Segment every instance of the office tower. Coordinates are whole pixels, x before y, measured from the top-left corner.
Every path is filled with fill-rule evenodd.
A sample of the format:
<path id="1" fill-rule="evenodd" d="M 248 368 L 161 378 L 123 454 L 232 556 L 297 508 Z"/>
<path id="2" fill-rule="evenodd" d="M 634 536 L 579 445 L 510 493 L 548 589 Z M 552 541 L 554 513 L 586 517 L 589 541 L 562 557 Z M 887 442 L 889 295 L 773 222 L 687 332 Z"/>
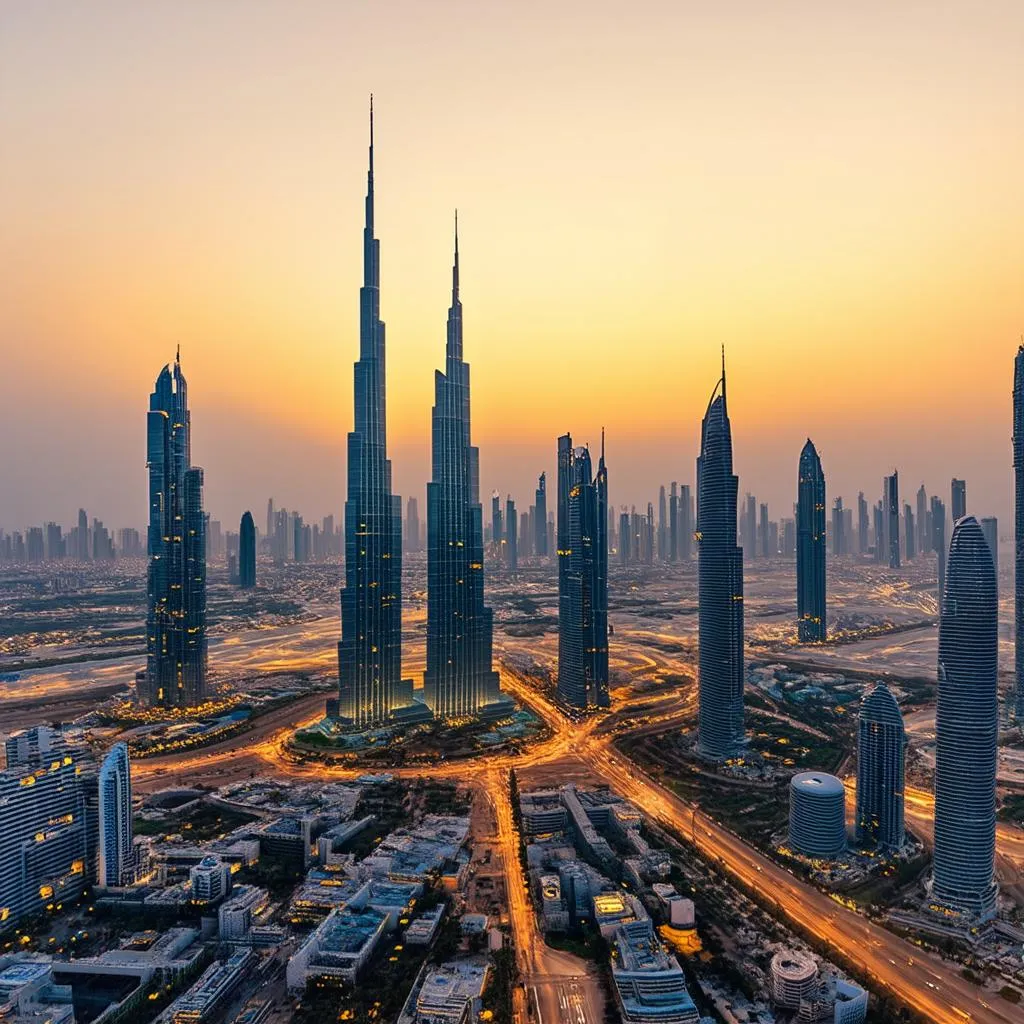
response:
<path id="1" fill-rule="evenodd" d="M 62 536 L 62 530 L 60 525 L 52 522 L 45 523 L 45 558 L 50 561 L 55 561 L 64 558 L 64 542 Z"/>
<path id="2" fill-rule="evenodd" d="M 79 561 L 84 562 L 90 560 L 90 552 L 88 519 L 86 511 L 80 508 L 78 512 L 77 555 Z"/>
<path id="3" fill-rule="evenodd" d="M 516 571 L 518 566 L 518 523 L 516 507 L 511 495 L 507 496 L 504 523 L 506 546 L 506 565 L 510 571 Z"/>
<path id="4" fill-rule="evenodd" d="M 880 500 L 873 507 L 874 558 L 875 562 L 880 563 L 885 560 L 886 554 L 883 504 Z"/>
<path id="5" fill-rule="evenodd" d="M 1014 625 L 1015 647 L 1015 692 L 1013 700 L 1017 722 L 1024 725 L 1024 343 L 1018 349 L 1014 362 L 1013 407 L 1013 457 L 1015 488 L 1014 523 L 1014 549 L 1015 595 Z"/>
<path id="6" fill-rule="evenodd" d="M 459 257 L 456 231 L 451 308 L 448 312 L 445 370 L 435 372 L 435 398 L 432 414 L 432 477 L 427 486 L 427 643 L 424 697 L 435 717 L 443 718 L 473 716 L 498 697 L 498 673 L 492 669 L 492 611 L 484 602 L 483 543 L 483 513 L 479 495 L 479 450 L 471 442 L 470 409 L 470 366 L 464 361 L 462 307 L 459 291 Z M 514 532 L 514 509 L 509 516 L 510 533 Z"/>
<path id="7" fill-rule="evenodd" d="M 773 557 L 779 555 L 779 523 L 773 520 L 768 523 L 769 528 L 768 532 L 769 550 Z"/>
<path id="8" fill-rule="evenodd" d="M 911 562 L 916 556 L 916 530 L 913 510 L 909 503 L 904 503 L 904 539 L 906 559 Z"/>
<path id="9" fill-rule="evenodd" d="M 206 518 L 207 552 L 207 557 L 208 561 L 213 561 L 222 556 L 222 530 L 220 520 L 212 520 L 208 514 Z"/>
<path id="10" fill-rule="evenodd" d="M 714 389 L 702 423 L 701 447 L 697 463 L 698 506 L 697 517 L 699 603 L 699 684 L 698 748 L 705 757 L 724 760 L 738 754 L 744 742 L 743 705 L 744 669 L 743 646 L 743 553 L 736 543 L 738 478 L 733 474 L 731 432 L 726 401 L 726 377 L 723 351 L 721 378 Z M 752 522 L 752 512 L 748 503 L 748 518 Z"/>
<path id="11" fill-rule="evenodd" d="M 643 525 L 644 529 L 643 548 L 644 556 L 643 560 L 645 564 L 649 565 L 653 564 L 654 559 L 655 539 L 655 534 L 654 511 L 652 503 L 648 503 L 646 516 Z"/>
<path id="12" fill-rule="evenodd" d="M 27 561 L 30 563 L 40 563 L 44 561 L 45 553 L 45 546 L 43 530 L 39 527 L 31 527 L 27 530 L 26 539 L 26 549 Z"/>
<path id="13" fill-rule="evenodd" d="M 831 549 L 834 556 L 841 556 L 845 554 L 844 519 L 844 513 L 842 497 L 835 498 L 832 511 L 831 534 L 832 545 Z"/>
<path id="14" fill-rule="evenodd" d="M 858 723 L 858 756 L 856 802 L 856 837 L 860 845 L 894 849 L 902 847 L 905 841 L 904 820 L 904 766 L 905 736 L 903 720 L 897 703 L 890 690 L 879 682 L 862 700 Z"/>
<path id="15" fill-rule="evenodd" d="M 930 499 L 931 511 L 932 535 L 932 548 L 937 554 L 938 600 L 941 609 L 944 591 L 947 548 L 945 540 L 946 529 L 946 518 L 944 505 L 939 497 L 934 496 Z"/>
<path id="16" fill-rule="evenodd" d="M 348 434 L 347 493 L 345 508 L 345 585 L 341 595 L 342 636 L 339 645 L 339 715 L 360 728 L 387 721 L 395 705 L 395 692 L 401 681 L 401 499 L 391 492 L 391 465 L 386 452 L 385 328 L 379 316 L 379 242 L 374 236 L 373 114 L 371 101 L 368 181 L 363 238 L 364 281 L 360 291 L 360 354 L 354 368 L 354 430 Z"/>
<path id="17" fill-rule="evenodd" d="M 70 903 L 89 883 L 96 843 L 95 818 L 88 815 L 89 791 L 96 779 L 77 750 L 67 745 L 60 733 L 43 726 L 15 734 L 6 739 L 6 768 L 0 772 L 0 911 L 0 933 L 14 929 L 21 919 L 31 915 L 43 915 L 48 907 Z"/>
<path id="18" fill-rule="evenodd" d="M 555 513 L 549 509 L 547 523 L 547 547 L 549 554 L 556 550 L 556 536 Z M 610 515 L 614 514 L 612 510 L 608 510 Z"/>
<path id="19" fill-rule="evenodd" d="M 558 438 L 558 489 L 559 639 L 558 694 L 564 702 L 578 708 L 609 707 L 607 568 L 607 475 L 602 431 L 602 449 L 596 476 L 592 476 L 591 456 L 587 447 L 573 447 L 571 435 L 567 434 Z"/>
<path id="20" fill-rule="evenodd" d="M 671 563 L 677 562 L 679 555 L 679 511 L 678 488 L 677 482 L 673 481 L 670 488 L 669 509 L 669 527 L 668 558 Z"/>
<path id="21" fill-rule="evenodd" d="M 623 507 L 620 513 L 619 522 L 619 559 L 622 566 L 628 565 L 631 561 L 631 549 L 632 531 L 630 519 L 630 513 Z"/>
<path id="22" fill-rule="evenodd" d="M 98 779 L 98 854 L 98 885 L 102 887 L 117 887 L 131 884 L 134 880 L 135 866 L 133 843 L 132 800 L 128 748 L 122 741 L 112 747 L 101 766 Z"/>
<path id="23" fill-rule="evenodd" d="M 869 527 L 868 506 L 863 492 L 859 492 L 858 497 L 858 554 L 863 555 L 867 554 L 869 549 Z"/>
<path id="24" fill-rule="evenodd" d="M 668 526 L 667 519 L 668 515 L 666 491 L 664 485 L 660 485 L 659 494 L 658 521 L 657 532 L 657 557 L 660 562 L 668 561 Z"/>
<path id="25" fill-rule="evenodd" d="M 286 509 L 279 509 L 275 514 L 275 519 L 272 548 L 275 564 L 280 565 L 287 561 L 288 551 L 288 531 L 289 517 Z"/>
<path id="26" fill-rule="evenodd" d="M 998 561 L 998 522 L 996 517 L 983 517 L 980 521 L 981 528 L 987 542 L 992 559 L 998 587 L 999 564 Z"/>
<path id="27" fill-rule="evenodd" d="M 808 438 L 801 452 L 798 470 L 798 491 L 796 537 L 798 625 L 798 637 L 801 642 L 817 642 L 826 639 L 826 540 L 825 531 L 826 485 L 819 457 L 812 441 Z"/>
<path id="28" fill-rule="evenodd" d="M 791 780 L 788 837 L 790 849 L 813 859 L 833 859 L 841 855 L 847 847 L 845 817 L 845 788 L 841 780 L 831 774 L 809 771 L 796 774 Z"/>
<path id="29" fill-rule="evenodd" d="M 936 716 L 934 846 L 931 899 L 946 911 L 961 915 L 966 921 L 987 920 L 995 915 L 997 890 L 994 878 L 996 784 L 998 713 L 997 664 L 998 643 L 997 590 L 992 558 L 980 526 L 974 516 L 964 516 L 955 523 L 950 544 L 939 630 L 938 682 Z"/>
<path id="30" fill-rule="evenodd" d="M 519 528 L 517 536 L 517 555 L 521 554 L 529 558 L 532 554 L 532 532 L 531 528 L 532 520 L 532 513 L 522 512 L 519 516 Z"/>
<path id="31" fill-rule="evenodd" d="M 304 542 L 304 523 L 303 518 L 299 512 L 293 512 L 289 534 L 293 560 L 300 563 L 307 560 Z"/>
<path id="32" fill-rule="evenodd" d="M 274 501 L 272 497 L 268 499 L 266 525 L 266 536 L 269 541 L 273 537 L 276 523 L 274 505 Z"/>
<path id="33" fill-rule="evenodd" d="M 966 496 L 966 481 L 962 479 L 953 478 L 951 482 L 951 503 L 952 519 L 954 524 L 967 513 Z"/>
<path id="34" fill-rule="evenodd" d="M 251 512 L 247 511 L 241 516 L 239 535 L 239 556 L 238 565 L 239 583 L 241 587 L 246 588 L 256 587 L 256 534 L 254 522 Z"/>
<path id="35" fill-rule="evenodd" d="M 493 543 L 498 551 L 499 557 L 501 556 L 501 546 L 503 542 L 502 519 L 501 502 L 499 492 L 493 491 L 491 500 L 492 522 L 491 538 Z"/>
<path id="36" fill-rule="evenodd" d="M 757 547 L 756 510 L 757 506 L 756 499 L 753 495 L 746 493 L 743 510 L 741 514 L 740 533 L 741 543 L 749 561 L 757 558 Z M 698 480 L 698 492 L 700 483 Z"/>
<path id="37" fill-rule="evenodd" d="M 206 565 L 205 520 L 202 505 L 203 470 L 191 465 L 191 429 L 186 380 L 181 370 L 179 350 L 172 370 L 165 365 L 157 379 L 147 418 L 147 463 L 149 479 L 147 667 L 137 678 L 139 697 L 149 706 L 190 707 L 202 702 L 206 695 L 207 647 L 206 624 Z"/>
<path id="38" fill-rule="evenodd" d="M 770 544 L 769 517 L 769 511 L 767 503 L 761 503 L 759 507 L 760 518 L 759 519 L 759 543 L 760 557 L 767 558 L 772 555 Z"/>
<path id="39" fill-rule="evenodd" d="M 406 508 L 406 519 L 404 535 L 405 550 L 410 553 L 420 551 L 420 521 L 418 511 L 418 502 L 415 496 L 411 496 L 407 499 Z"/>
<path id="40" fill-rule="evenodd" d="M 789 559 L 796 557 L 796 521 L 791 518 L 787 518 L 782 521 L 782 553 L 785 558 Z"/>
<path id="41" fill-rule="evenodd" d="M 549 554 L 547 531 L 546 475 L 543 471 L 538 480 L 538 484 L 535 495 L 534 534 L 534 554 L 545 559 Z"/>
<path id="42" fill-rule="evenodd" d="M 690 485 L 682 485 L 681 489 L 680 504 L 680 557 L 685 560 L 689 560 L 693 557 L 694 535 L 696 528 L 696 519 L 692 489 Z"/>
<path id="43" fill-rule="evenodd" d="M 917 493 L 916 500 L 916 540 L 917 552 L 922 555 L 926 554 L 928 550 L 928 536 L 926 530 L 927 504 L 927 493 L 923 483 L 922 483 Z"/>
<path id="44" fill-rule="evenodd" d="M 884 516 L 883 521 L 885 532 L 889 568 L 894 569 L 900 567 L 900 534 L 899 513 L 900 509 L 899 498 L 898 471 L 894 470 L 893 474 L 884 478 L 883 487 Z"/>

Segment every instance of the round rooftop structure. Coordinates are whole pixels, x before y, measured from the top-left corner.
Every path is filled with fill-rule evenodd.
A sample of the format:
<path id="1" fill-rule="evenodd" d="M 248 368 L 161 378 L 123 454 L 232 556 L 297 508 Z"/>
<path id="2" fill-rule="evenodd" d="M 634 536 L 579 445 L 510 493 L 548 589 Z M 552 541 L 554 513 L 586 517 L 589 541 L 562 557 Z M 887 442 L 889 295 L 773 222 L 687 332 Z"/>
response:
<path id="1" fill-rule="evenodd" d="M 796 852 L 815 859 L 833 859 L 843 853 L 846 848 L 845 789 L 841 780 L 831 774 L 816 772 L 805 772 L 795 775 L 790 783 L 789 845 Z"/>
<path id="2" fill-rule="evenodd" d="M 798 1008 L 802 1000 L 810 996 L 816 987 L 818 970 L 817 964 L 811 956 L 797 951 L 785 950 L 777 953 L 773 956 L 770 967 L 773 1001 L 780 1006 L 788 1008 Z"/>

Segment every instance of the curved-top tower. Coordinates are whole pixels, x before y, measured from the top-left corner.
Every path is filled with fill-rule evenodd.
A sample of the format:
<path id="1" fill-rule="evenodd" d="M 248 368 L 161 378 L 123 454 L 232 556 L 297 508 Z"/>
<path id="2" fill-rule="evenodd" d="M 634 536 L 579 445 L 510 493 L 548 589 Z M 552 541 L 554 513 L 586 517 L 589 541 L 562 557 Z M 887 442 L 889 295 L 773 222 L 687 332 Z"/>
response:
<path id="1" fill-rule="evenodd" d="M 125 743 L 119 742 L 112 747 L 102 764 L 98 778 L 99 843 L 98 884 L 105 887 L 116 887 L 130 884 L 133 880 L 134 864 L 132 802 L 128 748 Z"/>
<path id="2" fill-rule="evenodd" d="M 456 222 L 451 308 L 448 314 L 445 371 L 435 371 L 435 401 L 432 413 L 432 480 L 427 486 L 427 640 L 424 697 L 434 716 L 444 718 L 476 716 L 483 706 L 498 698 L 499 677 L 492 667 L 492 612 L 484 603 L 482 507 L 479 498 L 479 450 L 470 443 L 470 368 L 463 358 L 462 306 L 459 294 L 459 254 Z"/>
<path id="3" fill-rule="evenodd" d="M 986 920 L 995 915 L 997 890 L 994 877 L 996 807 L 995 803 L 998 715 L 997 672 L 997 587 L 991 554 L 980 526 L 974 516 L 965 516 L 956 523 L 950 543 L 939 631 L 938 688 L 936 719 L 935 813 L 933 872 L 930 890 L 934 902 L 970 921 Z"/>
<path id="4" fill-rule="evenodd" d="M 373 110 L 371 97 L 369 161 L 363 244 L 364 281 L 360 290 L 360 356 L 354 367 L 354 428 L 347 438 L 347 499 L 345 505 L 345 585 L 341 593 L 342 636 L 339 645 L 339 715 L 360 728 L 382 723 L 391 717 L 401 676 L 401 499 L 391 493 L 391 466 L 386 450 L 385 327 L 379 316 L 379 242 L 374 236 Z"/>
<path id="5" fill-rule="evenodd" d="M 191 465 L 190 421 L 186 381 L 181 369 L 179 349 L 172 372 L 166 365 L 157 378 L 147 417 L 147 467 L 149 475 L 149 500 L 147 600 L 147 668 L 137 676 L 137 686 L 142 702 L 150 706 L 188 707 L 200 704 L 206 697 L 207 648 L 206 621 L 206 527 L 202 504 L 203 470 Z"/>
<path id="6" fill-rule="evenodd" d="M 856 802 L 856 831 L 858 843 L 896 849 L 904 845 L 904 766 L 905 732 L 902 716 L 894 696 L 884 684 L 878 684 L 862 699 L 858 729 L 858 760 Z"/>
<path id="7" fill-rule="evenodd" d="M 721 761 L 739 754 L 744 741 L 743 554 L 737 543 L 737 504 L 738 480 L 732 470 L 731 429 L 727 411 L 725 366 L 723 350 L 722 375 L 713 392 L 702 425 L 701 450 L 697 462 L 697 523 L 699 599 L 699 690 L 698 745 L 701 754 Z"/>
<path id="8" fill-rule="evenodd" d="M 1013 458 L 1015 481 L 1015 673 L 1014 708 L 1017 721 L 1024 726 L 1024 343 L 1018 349 L 1014 362 L 1013 407 Z"/>
<path id="9" fill-rule="evenodd" d="M 826 494 L 825 481 L 819 456 L 812 441 L 808 438 L 800 455 L 798 474 L 797 533 L 797 575 L 798 639 L 803 642 L 823 641 L 826 636 L 826 585 L 825 570 L 826 548 Z"/>

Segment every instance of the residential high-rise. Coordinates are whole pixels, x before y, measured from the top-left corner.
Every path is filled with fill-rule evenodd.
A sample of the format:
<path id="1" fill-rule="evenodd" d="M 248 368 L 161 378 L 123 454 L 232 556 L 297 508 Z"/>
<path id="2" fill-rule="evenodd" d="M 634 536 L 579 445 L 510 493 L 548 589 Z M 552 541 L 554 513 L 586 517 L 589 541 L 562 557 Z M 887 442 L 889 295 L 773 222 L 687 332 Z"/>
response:
<path id="1" fill-rule="evenodd" d="M 916 555 L 916 532 L 913 509 L 909 503 L 904 503 L 904 548 L 907 561 L 912 561 Z"/>
<path id="2" fill-rule="evenodd" d="M 697 463 L 697 521 L 699 600 L 699 685 L 698 746 L 703 756 L 725 760 L 738 754 L 744 742 L 743 553 L 736 543 L 738 478 L 733 474 L 731 432 L 726 401 L 726 377 L 723 351 L 722 374 L 712 394 L 702 424 L 701 448 Z"/>
<path id="3" fill-rule="evenodd" d="M 899 568 L 901 563 L 900 556 L 900 512 L 898 471 L 894 470 L 893 474 L 884 478 L 883 487 L 883 521 L 888 559 L 888 564 L 891 569 Z"/>
<path id="4" fill-rule="evenodd" d="M 944 504 L 938 497 L 934 496 L 930 500 L 930 504 L 932 532 L 931 545 L 937 556 L 938 600 L 941 611 L 944 590 L 947 552 L 946 537 L 946 517 Z"/>
<path id="5" fill-rule="evenodd" d="M 892 849 L 902 848 L 905 840 L 904 819 L 904 779 L 905 735 L 903 719 L 897 703 L 890 690 L 883 684 L 878 684 L 862 699 L 858 728 L 858 758 L 855 825 L 858 842 L 863 845 Z"/>
<path id="6" fill-rule="evenodd" d="M 666 488 L 661 484 L 659 492 L 657 535 L 657 557 L 660 562 L 668 561 L 668 519 Z"/>
<path id="7" fill-rule="evenodd" d="M 770 540 L 769 509 L 767 502 L 759 504 L 758 542 L 758 546 L 761 558 L 769 558 L 772 554 Z"/>
<path id="8" fill-rule="evenodd" d="M 859 492 L 858 497 L 858 554 L 863 555 L 867 554 L 869 549 L 869 525 L 868 506 L 863 492 Z"/>
<path id="9" fill-rule="evenodd" d="M 928 540 L 926 523 L 928 502 L 926 489 L 923 482 L 917 492 L 916 501 L 916 544 L 918 553 L 923 556 L 928 550 Z"/>
<path id="10" fill-rule="evenodd" d="M 256 584 L 256 532 L 252 512 L 246 511 L 241 518 L 239 532 L 239 585 L 243 588 L 253 588 Z"/>
<path id="11" fill-rule="evenodd" d="M 142 702 L 149 706 L 189 707 L 201 703 L 206 695 L 207 649 L 206 620 L 206 523 L 202 505 L 203 470 L 191 464 L 191 425 L 187 399 L 187 384 L 181 369 L 179 350 L 172 370 L 166 365 L 157 378 L 147 417 L 147 460 L 149 491 L 147 606 L 147 667 L 137 677 L 137 689 Z"/>
<path id="12" fill-rule="evenodd" d="M 677 482 L 673 481 L 670 488 L 669 509 L 669 561 L 673 563 L 677 562 L 679 555 L 679 511 L 678 488 Z"/>
<path id="13" fill-rule="evenodd" d="M 954 478 L 951 481 L 951 505 L 952 519 L 954 524 L 967 513 L 966 490 L 966 480 Z"/>
<path id="14" fill-rule="evenodd" d="M 275 514 L 274 501 L 272 497 L 268 499 L 267 509 L 266 530 L 266 537 L 269 542 L 274 536 L 276 521 Z"/>
<path id="15" fill-rule="evenodd" d="M 456 226 L 451 307 L 448 312 L 445 370 L 435 372 L 435 398 L 432 414 L 432 479 L 427 488 L 427 642 L 424 698 L 436 718 L 476 716 L 482 707 L 497 698 L 499 682 L 492 665 L 492 610 L 484 604 L 483 542 L 483 513 L 479 495 L 479 451 L 471 442 L 470 413 L 470 366 L 464 361 L 462 307 L 459 291 L 459 258 Z M 508 516 L 510 533 L 514 531 L 514 513 Z"/>
<path id="16" fill-rule="evenodd" d="M 516 571 L 518 567 L 518 520 L 516 506 L 510 494 L 506 499 L 505 514 L 505 533 L 506 549 L 505 554 L 507 568 L 512 571 Z"/>
<path id="17" fill-rule="evenodd" d="M 831 538 L 832 542 L 831 549 L 834 556 L 841 556 L 846 553 L 844 523 L 844 511 L 842 497 L 838 496 L 834 501 L 832 512 L 831 529 Z"/>
<path id="18" fill-rule="evenodd" d="M 1014 518 L 1015 592 L 1014 628 L 1015 644 L 1015 692 L 1013 702 L 1018 723 L 1024 724 L 1024 343 L 1018 349 L 1014 362 L 1013 407 L 1013 457 L 1015 488 L 1015 505 Z"/>
<path id="19" fill-rule="evenodd" d="M 826 639 L 826 541 L 825 530 L 826 486 L 819 456 L 812 441 L 808 438 L 801 452 L 798 471 L 797 531 L 797 575 L 798 637 L 801 642 L 816 642 Z"/>
<path id="20" fill-rule="evenodd" d="M 608 481 L 602 432 L 602 449 L 596 476 L 592 476 L 591 456 L 587 447 L 573 447 L 571 435 L 567 434 L 558 438 L 558 489 L 557 542 L 559 577 L 559 639 L 558 694 L 563 701 L 577 708 L 609 707 L 607 564 L 607 491 Z"/>
<path id="21" fill-rule="evenodd" d="M 534 554 L 539 557 L 544 558 L 548 557 L 549 553 L 547 541 L 547 515 L 546 492 L 546 474 L 542 472 L 538 480 L 538 484 L 535 495 L 534 534 Z"/>
<path id="22" fill-rule="evenodd" d="M 620 564 L 624 566 L 629 564 L 632 560 L 632 532 L 630 513 L 624 508 L 620 511 L 619 522 L 619 558 Z"/>
<path id="23" fill-rule="evenodd" d="M 420 520 L 418 510 L 418 502 L 416 496 L 411 496 L 407 499 L 406 508 L 406 519 L 404 535 L 405 551 L 412 553 L 420 551 Z"/>
<path id="24" fill-rule="evenodd" d="M 347 438 L 347 498 L 345 506 L 345 585 L 341 593 L 342 636 L 339 645 L 339 715 L 359 728 L 388 721 L 394 709 L 396 689 L 401 685 L 401 499 L 391 492 L 391 467 L 386 448 L 385 327 L 379 316 L 379 242 L 374 236 L 373 110 L 371 101 L 368 181 L 363 238 L 364 281 L 360 289 L 360 353 L 354 368 L 354 428 Z"/>
<path id="25" fill-rule="evenodd" d="M 133 841 L 132 800 L 128 749 L 125 743 L 118 742 L 111 749 L 101 766 L 98 779 L 98 885 L 108 887 L 116 887 L 130 884 L 134 881 L 135 869 Z"/>
<path id="26" fill-rule="evenodd" d="M 501 548 L 504 539 L 503 535 L 501 501 L 499 492 L 493 491 L 491 501 L 492 525 L 491 538 L 500 556 Z"/>
<path id="27" fill-rule="evenodd" d="M 961 915 L 966 922 L 989 919 L 995 915 L 997 889 L 994 878 L 998 712 L 997 665 L 998 643 L 997 593 L 993 562 L 980 526 L 973 516 L 963 516 L 954 526 L 949 552 L 939 630 L 938 682 L 936 715 L 934 849 L 930 899 L 945 911 Z"/>

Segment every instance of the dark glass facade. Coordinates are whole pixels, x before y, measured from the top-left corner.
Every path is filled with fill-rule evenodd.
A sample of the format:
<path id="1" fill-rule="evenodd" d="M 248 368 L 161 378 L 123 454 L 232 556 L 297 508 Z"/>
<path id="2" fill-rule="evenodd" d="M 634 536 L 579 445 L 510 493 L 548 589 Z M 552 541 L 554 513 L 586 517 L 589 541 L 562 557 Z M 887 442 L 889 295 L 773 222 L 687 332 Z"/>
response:
<path id="1" fill-rule="evenodd" d="M 202 504 L 203 470 L 191 465 L 190 422 L 186 381 L 181 370 L 180 352 L 172 368 L 165 366 L 157 379 L 147 418 L 147 465 L 149 477 L 149 500 L 147 602 L 147 667 L 138 677 L 139 698 L 149 706 L 188 707 L 201 703 L 206 697 L 207 650 L 206 617 L 206 524 Z"/>
<path id="2" fill-rule="evenodd" d="M 360 354 L 354 368 L 354 428 L 347 438 L 347 499 L 345 505 L 345 584 L 341 594 L 342 637 L 339 646 L 339 716 L 360 728 L 386 722 L 392 715 L 401 681 L 401 499 L 391 491 L 391 465 L 386 453 L 385 327 L 379 316 L 379 243 L 374 234 L 373 117 L 371 105 L 368 183 L 363 238 L 364 281 L 360 291 Z"/>
<path id="3" fill-rule="evenodd" d="M 462 306 L 459 294 L 459 257 L 456 237 L 451 308 L 448 313 L 445 370 L 435 372 L 435 400 L 432 413 L 432 480 L 427 486 L 427 567 L 428 577 L 426 670 L 424 678 L 424 697 L 436 718 L 476 717 L 482 707 L 498 699 L 499 675 L 492 668 L 492 612 L 484 603 L 483 532 L 482 509 L 479 496 L 479 450 L 471 444 L 470 419 L 470 368 L 463 358 Z"/>
<path id="4" fill-rule="evenodd" d="M 996 579 L 988 545 L 976 518 L 968 515 L 956 522 L 950 542 L 940 622 L 936 722 L 934 845 L 931 897 L 944 911 L 962 914 L 966 923 L 992 918 L 996 909 L 996 887 L 994 879 L 998 713 L 997 668 L 998 636 Z"/>
<path id="5" fill-rule="evenodd" d="M 798 637 L 801 642 L 823 641 L 826 636 L 826 522 L 825 518 L 826 500 L 825 480 L 818 454 L 812 441 L 808 438 L 800 454 L 798 474 L 797 531 L 797 587 Z"/>
<path id="6" fill-rule="evenodd" d="M 1015 507 L 1014 530 L 1015 554 L 1015 684 L 1014 703 L 1017 722 L 1024 724 L 1024 344 L 1018 348 L 1014 363 L 1013 406 L 1013 458 L 1015 485 Z"/>
<path id="7" fill-rule="evenodd" d="M 858 724 L 858 759 L 856 805 L 856 832 L 858 841 L 861 845 L 895 849 L 904 845 L 904 779 L 905 733 L 903 720 L 896 701 L 891 692 L 884 684 L 878 684 L 862 700 Z"/>
<path id="8" fill-rule="evenodd" d="M 698 748 L 703 755 L 719 761 L 740 754 L 744 743 L 744 662 L 743 553 L 737 544 L 737 477 L 733 474 L 731 428 L 727 410 L 724 358 L 722 376 L 713 393 L 702 424 L 701 448 L 697 463 L 697 527 L 699 599 L 699 681 Z"/>
<path id="9" fill-rule="evenodd" d="M 256 532 L 252 512 L 246 511 L 241 518 L 239 532 L 239 585 L 244 588 L 253 588 L 256 584 Z"/>
<path id="10" fill-rule="evenodd" d="M 607 471 L 603 451 L 594 477 L 589 448 L 573 447 L 571 435 L 567 434 L 558 438 L 558 483 L 557 550 L 559 574 L 559 641 L 558 694 L 563 701 L 577 708 L 608 707 L 608 538 Z"/>

